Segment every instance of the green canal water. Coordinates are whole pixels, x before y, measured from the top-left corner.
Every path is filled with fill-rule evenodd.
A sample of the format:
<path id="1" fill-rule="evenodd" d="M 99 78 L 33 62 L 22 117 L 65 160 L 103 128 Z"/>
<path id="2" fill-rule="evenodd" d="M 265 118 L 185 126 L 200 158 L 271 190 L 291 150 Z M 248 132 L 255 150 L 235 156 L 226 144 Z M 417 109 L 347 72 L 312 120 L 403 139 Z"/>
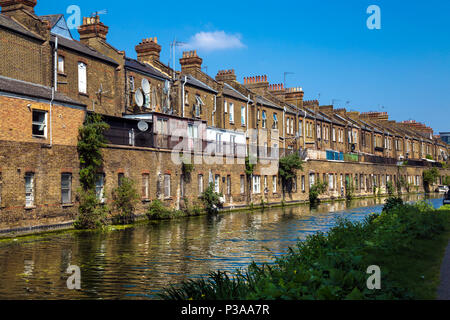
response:
<path id="1" fill-rule="evenodd" d="M 319 231 L 326 231 L 334 225 L 337 217 L 344 217 L 354 221 L 359 221 L 372 212 L 380 212 L 385 199 L 360 199 L 347 206 L 345 202 L 325 203 L 312 210 L 307 205 L 261 211 L 229 213 L 213 217 L 198 217 L 136 225 L 130 228 L 108 232 L 66 232 L 0 242 L 0 299 L 155 299 L 158 291 L 171 284 L 175 284 L 187 279 L 194 279 L 218 269 L 231 271 L 245 267 L 253 261 L 259 263 L 272 261 L 274 256 L 282 254 L 296 244 L 297 240 Z M 68 275 L 66 271 L 69 265 L 79 266 L 81 271 L 81 290 L 69 290 L 66 283 Z M 442 199 L 432 195 L 429 201 L 436 207 L 442 206 Z M 424 199 L 424 195 L 412 195 L 404 199 L 413 202 Z"/>

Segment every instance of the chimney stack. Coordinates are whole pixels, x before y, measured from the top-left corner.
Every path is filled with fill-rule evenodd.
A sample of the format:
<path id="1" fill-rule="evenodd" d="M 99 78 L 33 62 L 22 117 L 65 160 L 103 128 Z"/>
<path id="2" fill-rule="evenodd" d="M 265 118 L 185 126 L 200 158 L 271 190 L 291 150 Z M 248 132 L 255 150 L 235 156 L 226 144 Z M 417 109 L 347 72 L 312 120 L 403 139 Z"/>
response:
<path id="1" fill-rule="evenodd" d="M 37 4 L 37 0 L 0 0 L 0 7 L 2 8 L 1 13 L 4 14 L 11 15 L 15 15 L 12 13 L 21 10 L 27 11 L 33 13 L 34 13 L 34 8 Z"/>
<path id="2" fill-rule="evenodd" d="M 88 43 L 90 39 L 101 39 L 106 41 L 106 37 L 108 33 L 109 28 L 102 23 L 98 15 L 94 17 L 83 17 L 83 23 L 78 29 L 80 36 L 80 41 L 84 43 Z"/>
<path id="3" fill-rule="evenodd" d="M 161 45 L 158 44 L 157 37 L 153 37 L 155 38 L 151 38 L 143 39 L 141 43 L 135 47 L 137 54 L 138 61 L 151 64 L 160 60 Z"/>
<path id="4" fill-rule="evenodd" d="M 254 90 L 259 94 L 263 94 L 265 91 L 269 89 L 269 84 L 267 80 L 267 75 L 261 75 L 263 76 L 245 77 L 244 78 L 243 84 L 248 88 Z"/>
<path id="5" fill-rule="evenodd" d="M 236 77 L 234 68 L 229 70 L 222 70 L 218 72 L 215 78 L 217 82 L 231 82 L 236 81 Z"/>
<path id="6" fill-rule="evenodd" d="M 199 57 L 198 56 L 196 50 L 192 51 L 183 52 L 183 56 L 180 60 L 181 69 L 182 73 L 195 73 L 195 71 L 201 71 L 202 67 L 202 64 L 203 60 Z"/>

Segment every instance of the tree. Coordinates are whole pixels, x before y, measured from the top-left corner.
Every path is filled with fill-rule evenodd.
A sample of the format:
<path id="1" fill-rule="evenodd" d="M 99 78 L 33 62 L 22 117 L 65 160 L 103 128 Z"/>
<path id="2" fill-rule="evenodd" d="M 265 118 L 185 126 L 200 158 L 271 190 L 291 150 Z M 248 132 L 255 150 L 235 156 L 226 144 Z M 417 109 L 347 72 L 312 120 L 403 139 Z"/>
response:
<path id="1" fill-rule="evenodd" d="M 218 212 L 218 211 L 223 205 L 221 199 L 223 195 L 214 191 L 214 185 L 215 184 L 211 183 L 210 184 L 206 190 L 205 190 L 201 196 L 201 199 L 204 205 L 205 209 L 209 214 L 213 214 Z"/>
<path id="2" fill-rule="evenodd" d="M 134 211 L 135 213 L 135 207 L 140 197 L 136 190 L 134 181 L 126 177 L 121 179 L 121 184 L 117 188 L 113 190 L 112 195 L 114 208 L 118 211 L 118 215 L 114 222 L 122 224 L 128 224 L 134 222 L 135 218 Z"/>
<path id="3" fill-rule="evenodd" d="M 424 187 L 426 192 L 430 192 L 430 187 L 437 182 L 437 180 L 440 174 L 438 169 L 436 168 L 430 168 L 432 169 L 424 170 L 423 173 L 423 177 Z"/>
<path id="4" fill-rule="evenodd" d="M 292 182 L 296 175 L 296 170 L 303 170 L 303 162 L 299 157 L 298 153 L 294 153 L 283 157 L 279 160 L 279 175 L 281 179 L 283 190 L 283 195 L 285 191 L 291 192 L 292 188 Z"/>

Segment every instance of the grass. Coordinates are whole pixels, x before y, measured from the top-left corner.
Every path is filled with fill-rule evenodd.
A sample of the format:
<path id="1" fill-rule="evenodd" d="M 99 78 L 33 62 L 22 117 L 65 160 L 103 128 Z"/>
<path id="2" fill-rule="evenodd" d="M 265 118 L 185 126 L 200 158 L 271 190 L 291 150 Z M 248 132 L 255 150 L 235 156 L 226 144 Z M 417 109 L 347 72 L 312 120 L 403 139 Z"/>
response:
<path id="1" fill-rule="evenodd" d="M 276 259 L 273 264 L 251 265 L 246 269 L 230 274 L 219 271 L 211 273 L 208 277 L 198 280 L 192 280 L 167 288 L 160 294 L 161 298 L 171 300 L 263 300 L 279 299 L 360 300 L 435 299 L 439 278 L 441 261 L 450 236 L 450 208 L 435 210 L 424 202 L 413 205 L 404 204 L 386 205 L 383 213 L 370 215 L 364 222 L 354 223 L 340 219 L 328 234 L 318 233 L 299 243 L 286 254 Z M 381 266 L 381 290 L 371 290 L 366 287 L 367 277 L 366 268 L 371 265 Z"/>

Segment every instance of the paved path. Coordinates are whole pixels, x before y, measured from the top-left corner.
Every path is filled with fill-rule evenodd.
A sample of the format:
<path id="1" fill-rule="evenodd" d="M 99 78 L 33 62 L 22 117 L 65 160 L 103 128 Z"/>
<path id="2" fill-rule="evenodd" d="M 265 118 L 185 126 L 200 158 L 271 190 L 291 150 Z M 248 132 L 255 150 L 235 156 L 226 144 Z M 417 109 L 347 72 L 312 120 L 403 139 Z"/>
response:
<path id="1" fill-rule="evenodd" d="M 440 273 L 440 284 L 438 288 L 437 297 L 438 300 L 450 300 L 450 240 L 449 242 L 445 252 L 445 255 L 442 262 Z"/>

